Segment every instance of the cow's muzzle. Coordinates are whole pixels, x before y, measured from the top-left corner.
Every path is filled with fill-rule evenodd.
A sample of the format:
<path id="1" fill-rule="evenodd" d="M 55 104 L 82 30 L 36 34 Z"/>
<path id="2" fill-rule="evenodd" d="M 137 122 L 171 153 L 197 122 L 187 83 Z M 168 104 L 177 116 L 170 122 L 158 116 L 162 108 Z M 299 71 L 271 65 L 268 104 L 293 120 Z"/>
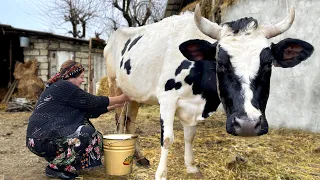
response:
<path id="1" fill-rule="evenodd" d="M 237 136 L 247 136 L 245 137 L 254 136 L 259 136 L 267 133 L 268 131 L 268 124 L 265 117 L 263 116 L 261 116 L 257 118 L 252 119 L 246 116 L 242 116 L 238 117 L 236 116 L 232 116 L 228 118 L 227 123 L 227 132 L 230 134 Z"/>

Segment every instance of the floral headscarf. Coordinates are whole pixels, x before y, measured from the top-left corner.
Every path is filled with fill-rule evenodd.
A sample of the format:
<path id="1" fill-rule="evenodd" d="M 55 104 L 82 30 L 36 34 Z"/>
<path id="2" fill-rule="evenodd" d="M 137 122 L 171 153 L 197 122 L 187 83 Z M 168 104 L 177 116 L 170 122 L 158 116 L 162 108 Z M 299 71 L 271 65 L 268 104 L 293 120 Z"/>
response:
<path id="1" fill-rule="evenodd" d="M 61 69 L 60 72 L 57 72 L 54 77 L 53 77 L 47 81 L 46 87 L 48 87 L 55 82 L 61 79 L 66 80 L 70 78 L 74 78 L 76 77 L 83 72 L 84 72 L 84 70 L 83 66 L 79 63 L 76 63 L 68 69 Z M 60 73 L 63 72 L 65 73 Z"/>

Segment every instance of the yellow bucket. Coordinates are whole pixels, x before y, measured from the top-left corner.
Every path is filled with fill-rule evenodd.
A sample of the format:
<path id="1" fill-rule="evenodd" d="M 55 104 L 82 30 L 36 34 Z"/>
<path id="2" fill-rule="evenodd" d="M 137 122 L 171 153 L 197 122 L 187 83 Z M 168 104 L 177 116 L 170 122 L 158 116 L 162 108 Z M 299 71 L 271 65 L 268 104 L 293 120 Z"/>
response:
<path id="1" fill-rule="evenodd" d="M 109 175 L 123 175 L 130 174 L 132 171 L 132 167 L 135 149 L 135 146 L 136 140 L 138 136 L 137 135 L 129 134 L 110 134 L 108 135 L 104 135 L 103 138 L 103 142 L 104 156 L 106 172 Z"/>

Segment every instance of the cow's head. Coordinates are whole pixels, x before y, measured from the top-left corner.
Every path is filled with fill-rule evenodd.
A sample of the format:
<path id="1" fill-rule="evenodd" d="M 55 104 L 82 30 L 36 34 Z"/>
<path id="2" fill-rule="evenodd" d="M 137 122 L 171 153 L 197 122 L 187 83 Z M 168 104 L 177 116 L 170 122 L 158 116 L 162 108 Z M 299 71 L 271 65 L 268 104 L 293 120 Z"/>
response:
<path id="1" fill-rule="evenodd" d="M 259 26 L 257 20 L 250 18 L 243 18 L 236 21 L 226 23 L 221 26 L 202 17 L 198 5 L 195 11 L 195 21 L 198 28 L 201 32 L 218 41 L 218 43 L 212 44 L 203 40 L 190 40 L 180 45 L 180 50 L 188 59 L 196 61 L 201 60 L 212 60 L 216 61 L 216 67 L 217 87 L 219 95 L 227 116 L 226 128 L 228 133 L 241 136 L 254 136 L 266 134 L 268 131 L 268 125 L 265 113 L 266 106 L 269 95 L 270 81 L 272 65 L 277 67 L 288 68 L 296 66 L 302 61 L 306 60 L 313 53 L 313 46 L 304 41 L 296 39 L 285 39 L 276 44 L 269 44 L 268 39 L 276 36 L 284 32 L 290 28 L 294 19 L 294 9 L 291 9 L 289 14 L 284 20 L 273 26 L 269 27 L 263 27 Z"/>

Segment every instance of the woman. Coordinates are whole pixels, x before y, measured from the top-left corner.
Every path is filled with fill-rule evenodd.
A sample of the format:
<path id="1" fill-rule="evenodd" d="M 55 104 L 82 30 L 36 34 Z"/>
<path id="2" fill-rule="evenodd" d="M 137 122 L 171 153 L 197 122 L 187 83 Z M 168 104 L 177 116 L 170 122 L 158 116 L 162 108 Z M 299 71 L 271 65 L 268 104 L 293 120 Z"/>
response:
<path id="1" fill-rule="evenodd" d="M 47 176 L 56 178 L 67 179 L 75 179 L 78 175 L 70 172 L 76 170 L 93 167 L 101 165 L 101 157 L 103 152 L 102 141 L 102 135 L 93 127 L 88 118 L 92 118 L 97 117 L 117 107 L 121 107 L 129 98 L 123 94 L 119 96 L 112 97 L 96 96 L 90 94 L 79 88 L 84 81 L 84 69 L 81 64 L 71 60 L 69 60 L 62 64 L 60 71 L 57 75 L 48 81 L 47 87 L 40 97 L 37 103 L 33 113 L 30 117 L 27 132 L 27 147 L 35 154 L 46 159 L 48 162 L 45 172 Z"/>

